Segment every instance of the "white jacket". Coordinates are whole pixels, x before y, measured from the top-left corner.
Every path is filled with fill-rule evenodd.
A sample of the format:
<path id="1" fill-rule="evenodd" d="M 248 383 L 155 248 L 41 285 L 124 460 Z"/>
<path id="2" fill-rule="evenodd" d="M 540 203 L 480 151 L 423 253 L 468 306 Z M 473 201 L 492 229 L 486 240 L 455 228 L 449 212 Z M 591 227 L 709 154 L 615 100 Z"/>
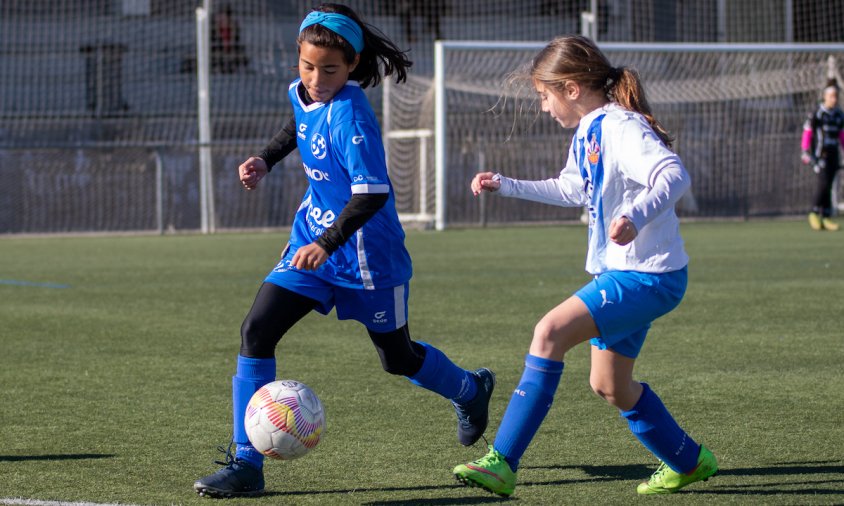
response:
<path id="1" fill-rule="evenodd" d="M 613 270 L 627 270 L 656 273 L 675 271 L 687 266 L 688 259 L 679 230 L 679 222 L 673 207 L 690 186 L 690 179 L 678 156 L 663 144 L 643 116 L 624 109 L 615 103 L 610 103 L 588 114 L 581 119 L 570 148 L 566 164 L 558 177 L 540 181 L 523 181 L 495 175 L 501 184 L 499 191 L 501 195 L 562 206 L 588 206 L 590 218 L 586 271 L 594 275 Z M 630 244 L 621 246 L 609 240 L 608 233 L 611 220 L 625 215 L 636 227 L 638 234 Z"/>

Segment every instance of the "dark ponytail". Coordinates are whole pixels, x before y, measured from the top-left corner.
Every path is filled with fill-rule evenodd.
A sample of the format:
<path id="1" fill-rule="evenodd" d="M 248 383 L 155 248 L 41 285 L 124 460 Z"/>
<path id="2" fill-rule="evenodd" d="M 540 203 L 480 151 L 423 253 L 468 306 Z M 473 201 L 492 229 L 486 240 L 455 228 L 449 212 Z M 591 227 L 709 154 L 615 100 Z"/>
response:
<path id="1" fill-rule="evenodd" d="M 360 60 L 354 71 L 350 74 L 349 78 L 358 81 L 362 88 L 378 85 L 383 76 L 395 75 L 395 79 L 397 83 L 405 82 L 407 75 L 407 71 L 412 65 L 405 52 L 401 50 L 379 30 L 365 22 L 349 7 L 339 4 L 326 3 L 316 7 L 315 11 L 341 14 L 350 18 L 361 26 L 363 34 L 364 48 L 360 54 Z M 343 52 L 345 61 L 349 64 L 353 63 L 356 55 L 355 50 L 345 38 L 318 24 L 306 27 L 298 36 L 297 43 L 308 42 L 318 47 L 335 48 Z"/>

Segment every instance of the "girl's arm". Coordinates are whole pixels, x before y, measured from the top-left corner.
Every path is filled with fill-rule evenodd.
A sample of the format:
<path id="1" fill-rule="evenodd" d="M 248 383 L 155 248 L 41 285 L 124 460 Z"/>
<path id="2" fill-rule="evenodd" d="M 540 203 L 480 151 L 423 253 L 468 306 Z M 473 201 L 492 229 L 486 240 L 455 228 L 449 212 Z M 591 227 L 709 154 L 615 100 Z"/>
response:
<path id="1" fill-rule="evenodd" d="M 316 241 L 329 255 L 338 249 L 359 229 L 381 209 L 388 202 L 389 193 L 378 193 L 376 194 L 354 194 L 331 226 L 327 228 Z"/>
<path id="2" fill-rule="evenodd" d="M 292 114 L 287 123 L 274 136 L 258 156 L 259 158 L 263 159 L 266 164 L 268 173 L 272 167 L 297 148 L 296 133 L 296 127 L 295 116 Z"/>
<path id="3" fill-rule="evenodd" d="M 641 122 L 627 121 L 621 125 L 622 129 L 618 145 L 612 146 L 625 154 L 619 161 L 619 166 L 625 175 L 645 188 L 628 206 L 619 210 L 618 217 L 627 217 L 638 231 L 666 210 L 672 209 L 691 185 L 691 180 L 679 157 L 662 143 L 650 127 Z"/>
<path id="4" fill-rule="evenodd" d="M 272 166 L 280 161 L 297 147 L 295 115 L 291 117 L 285 125 L 272 139 L 259 155 L 250 157 L 238 167 L 239 178 L 243 186 L 248 190 L 254 189 L 260 180 L 271 171 Z"/>
<path id="5" fill-rule="evenodd" d="M 652 178 L 652 185 L 648 191 L 639 196 L 628 209 L 622 210 L 621 216 L 626 216 L 636 228 L 636 231 L 640 231 L 657 216 L 666 210 L 674 207 L 691 185 L 690 178 L 681 164 L 677 163 L 670 163 L 661 168 Z"/>
<path id="6" fill-rule="evenodd" d="M 817 157 L 812 151 L 812 146 L 814 131 L 816 126 L 815 121 L 815 115 L 813 112 L 804 124 L 801 140 L 801 161 L 805 164 L 817 164 Z"/>
<path id="7" fill-rule="evenodd" d="M 502 196 L 514 197 L 547 204 L 568 207 L 584 206 L 588 203 L 586 194 L 583 190 L 583 181 L 579 174 L 575 175 L 568 173 L 564 170 L 558 178 L 535 181 L 519 180 L 496 175 L 500 184 L 500 192 Z"/>
<path id="8" fill-rule="evenodd" d="M 577 167 L 572 147 L 570 147 L 566 165 L 557 178 L 535 181 L 520 180 L 509 178 L 497 174 L 492 178 L 499 183 L 498 191 L 504 196 L 515 197 L 542 203 L 566 207 L 582 206 L 588 204 L 588 198 L 585 191 L 583 179 Z"/>

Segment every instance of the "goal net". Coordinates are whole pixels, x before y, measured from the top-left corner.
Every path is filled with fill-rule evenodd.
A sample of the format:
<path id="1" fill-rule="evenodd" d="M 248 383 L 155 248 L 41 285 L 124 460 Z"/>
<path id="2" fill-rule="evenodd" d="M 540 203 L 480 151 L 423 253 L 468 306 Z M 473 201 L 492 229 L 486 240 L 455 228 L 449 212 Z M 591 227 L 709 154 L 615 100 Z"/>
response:
<path id="1" fill-rule="evenodd" d="M 692 191 L 679 203 L 679 214 L 689 217 L 748 217 L 803 213 L 808 209 L 816 178 L 800 161 L 800 135 L 805 117 L 817 107 L 820 91 L 828 76 L 841 76 L 844 59 L 844 45 L 605 44 L 601 46 L 613 63 L 638 69 L 655 115 L 676 137 L 674 146 L 692 177 Z M 427 211 L 435 215 L 437 228 L 453 224 L 559 221 L 579 219 L 582 210 L 542 205 L 514 199 L 473 198 L 467 186 L 477 171 L 491 171 L 522 179 L 543 179 L 556 176 L 564 163 L 573 130 L 565 131 L 539 110 L 538 100 L 526 80 L 513 79 L 513 73 L 524 72 L 531 58 L 545 43 L 438 42 L 437 74 L 430 84 L 438 103 L 423 85 L 395 89 L 393 103 L 415 103 L 417 107 L 391 108 L 390 128 L 435 125 L 436 149 L 431 147 L 428 188 L 432 188 Z M 391 153 L 402 152 L 409 162 L 407 173 L 412 174 L 413 149 L 391 142 Z M 395 162 L 405 158 L 393 155 Z"/>
<path id="2" fill-rule="evenodd" d="M 292 112 L 285 89 L 298 74 L 296 36 L 301 19 L 319 1 L 303 0 L 1 0 L 0 5 L 0 234 L 76 232 L 203 230 L 289 226 L 307 184 L 295 151 L 254 191 L 245 192 L 237 182 L 236 168 L 248 156 L 260 150 Z M 530 96 L 501 85 L 506 75 L 530 59 L 537 46 L 470 49 L 446 46 L 447 132 L 439 137 L 435 130 L 434 40 L 548 40 L 558 34 L 580 32 L 586 10 L 600 42 L 844 42 L 844 3 L 821 0 L 524 0 L 350 0 L 344 2 L 393 40 L 414 62 L 407 83 L 366 90 L 382 126 L 400 218 L 430 224 L 446 209 L 450 223 L 556 220 L 576 217 L 578 211 L 508 203 L 467 198 L 466 177 L 480 166 L 509 172 L 512 166 L 539 178 L 562 163 L 566 135 L 538 114 Z M 806 206 L 812 180 L 795 167 L 789 181 L 758 168 L 767 162 L 774 174 L 793 159 L 782 156 L 821 87 L 828 55 L 841 62 L 839 50 L 726 51 L 719 49 L 679 52 L 607 46 L 614 61 L 640 67 L 660 118 L 678 135 L 678 148 L 696 177 L 695 197 L 702 197 L 707 178 L 738 178 L 743 187 L 722 185 L 722 202 L 698 198 L 697 216 L 787 213 Z M 448 178 L 436 179 L 436 139 L 448 148 Z M 734 165 L 742 143 L 748 160 L 738 169 L 724 162 L 729 144 Z M 206 43 L 208 76 L 199 79 L 200 38 Z M 761 205 L 763 180 L 777 187 L 766 196 L 781 206 Z M 778 144 L 763 129 L 789 137 Z M 200 5 L 205 12 L 203 26 L 196 16 Z M 752 192 L 755 200 L 743 202 L 744 192 Z"/>

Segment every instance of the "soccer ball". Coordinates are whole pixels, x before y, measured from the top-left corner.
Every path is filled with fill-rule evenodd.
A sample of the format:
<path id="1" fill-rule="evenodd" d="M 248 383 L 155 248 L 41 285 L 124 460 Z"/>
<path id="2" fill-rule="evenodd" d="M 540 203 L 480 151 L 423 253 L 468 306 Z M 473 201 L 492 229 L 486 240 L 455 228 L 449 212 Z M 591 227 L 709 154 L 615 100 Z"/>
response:
<path id="1" fill-rule="evenodd" d="M 317 395 L 305 384 L 292 380 L 278 380 L 263 386 L 252 396 L 246 408 L 245 427 L 248 438 L 254 447 L 263 454 L 273 459 L 290 460 L 303 456 L 318 444 L 325 428 L 325 417 L 323 407 Z"/>

